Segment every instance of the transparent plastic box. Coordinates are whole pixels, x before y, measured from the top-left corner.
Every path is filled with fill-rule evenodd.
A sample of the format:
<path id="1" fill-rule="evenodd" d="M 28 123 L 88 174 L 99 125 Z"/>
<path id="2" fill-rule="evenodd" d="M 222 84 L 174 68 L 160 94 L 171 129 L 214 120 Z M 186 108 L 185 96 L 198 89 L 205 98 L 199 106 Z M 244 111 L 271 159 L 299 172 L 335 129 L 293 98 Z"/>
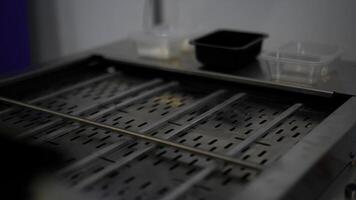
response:
<path id="1" fill-rule="evenodd" d="M 136 42 L 138 56 L 160 59 L 169 59 L 174 58 L 179 56 L 180 52 L 181 43 L 182 43 L 181 39 L 177 37 L 175 37 L 171 34 L 162 34 L 142 33 L 136 33 L 138 34 L 134 34 L 134 39 Z"/>
<path id="2" fill-rule="evenodd" d="M 264 52 L 261 56 L 265 69 L 268 74 L 273 80 L 313 84 L 319 81 L 324 77 L 328 75 L 330 64 L 341 56 L 341 50 L 339 47 L 332 45 L 318 44 L 314 43 L 298 42 L 291 42 L 287 44 L 280 47 L 277 51 L 273 52 Z"/>
<path id="3" fill-rule="evenodd" d="M 137 52 L 139 56 L 158 59 L 163 59 L 163 60 L 176 58 L 179 56 L 181 48 L 183 42 L 183 38 L 178 35 L 176 28 L 177 20 L 178 16 L 178 1 L 174 0 L 145 0 L 145 3 L 143 17 L 143 29 L 142 31 L 132 35 L 137 47 Z"/>

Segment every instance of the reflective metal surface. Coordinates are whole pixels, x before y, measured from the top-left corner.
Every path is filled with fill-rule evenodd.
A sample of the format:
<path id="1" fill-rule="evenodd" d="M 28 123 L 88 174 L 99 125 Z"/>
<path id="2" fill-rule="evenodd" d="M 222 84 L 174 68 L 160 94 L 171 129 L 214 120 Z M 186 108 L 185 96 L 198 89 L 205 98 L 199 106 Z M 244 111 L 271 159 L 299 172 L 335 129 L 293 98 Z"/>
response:
<path id="1" fill-rule="evenodd" d="M 213 73 L 214 75 L 219 74 L 232 75 L 241 80 L 239 81 L 250 80 L 255 81 L 260 84 L 280 86 L 287 86 L 293 88 L 304 88 L 312 91 L 335 92 L 347 94 L 356 95 L 356 82 L 355 78 L 356 72 L 356 63 L 349 61 L 338 61 L 332 64 L 331 69 L 332 69 L 328 77 L 324 78 L 324 80 L 313 85 L 288 82 L 277 82 L 272 80 L 264 71 L 263 65 L 258 61 L 242 68 L 237 68 L 236 70 L 227 72 L 218 72 L 206 71 L 196 60 L 193 54 L 184 54 L 180 59 L 166 61 L 142 58 L 137 55 L 134 41 L 125 40 L 118 42 L 89 51 L 109 58 L 113 58 L 121 60 L 126 60 L 132 62 L 153 65 L 159 67 L 174 69 L 191 72 L 197 72 L 195 71 Z"/>
<path id="2" fill-rule="evenodd" d="M 2 94 L 1 101 L 15 105 L 14 107 L 1 107 L 0 124 L 4 130 L 12 130 L 12 136 L 16 139 L 58 150 L 65 155 L 66 165 L 55 174 L 71 187 L 79 191 L 87 192 L 90 197 L 113 198 L 118 195 L 123 198 L 174 199 L 189 199 L 200 198 L 209 199 L 243 197 L 256 199 L 262 198 L 250 190 L 259 189 L 263 198 L 269 197 L 274 199 L 284 196 L 315 161 L 321 159 L 319 144 L 310 144 L 310 137 L 318 137 L 319 132 L 330 140 L 316 139 L 322 143 L 325 151 L 331 149 L 331 145 L 344 135 L 356 119 L 351 111 L 355 103 L 352 99 L 346 102 L 347 96 L 340 99 L 336 96 L 320 95 L 308 95 L 272 90 L 262 87 L 252 88 L 248 85 L 237 85 L 232 81 L 223 81 L 213 76 L 209 78 L 202 74 L 171 73 L 123 63 L 99 58 L 92 58 L 85 62 L 47 74 L 27 77 L 31 83 L 32 90 L 28 92 L 26 80 L 10 81 L 0 88 Z M 342 117 L 344 129 L 340 129 L 341 124 L 334 121 Z M 285 188 L 278 193 L 273 190 L 281 185 Z M 47 88 L 43 88 L 44 83 L 48 83 L 46 77 L 51 81 Z M 303 157 L 299 154 L 309 154 L 309 158 Z M 61 83 L 62 77 L 66 77 L 65 83 Z M 123 185 L 128 188 L 124 190 L 120 189 Z M 307 145 L 307 150 L 299 145 Z M 315 103 L 316 99 L 323 103 Z M 338 134 L 331 135 L 327 131 Z M 281 161 L 285 167 L 280 167 Z M 274 179 L 273 184 L 268 181 Z"/>
<path id="3" fill-rule="evenodd" d="M 324 190 L 328 185 L 346 165 L 354 137 L 353 133 L 356 122 L 356 98 L 351 96 L 346 102 L 341 101 L 333 105 L 333 99 L 338 97 L 334 93 L 356 94 L 351 76 L 355 73 L 353 63 L 341 62 L 338 70 L 334 71 L 335 75 L 325 82 L 311 86 L 288 83 L 277 83 L 267 79 L 258 63 L 227 74 L 202 70 L 191 54 L 187 55 L 178 60 L 162 61 L 139 58 L 135 52 L 134 44 L 129 41 L 123 41 L 60 60 L 57 64 L 63 64 L 87 55 L 93 53 L 109 58 L 108 62 L 101 60 L 88 63 L 86 69 L 95 66 L 103 71 L 89 73 L 88 78 L 79 78 L 86 73 L 72 75 L 76 80 L 72 83 L 52 82 L 50 90 L 39 91 L 39 87 L 33 91 L 34 97 L 21 96 L 21 100 L 34 103 L 36 107 L 27 104 L 4 98 L 2 100 L 33 109 L 3 108 L 0 114 L 1 125 L 4 129 L 15 130 L 16 134 L 29 132 L 24 138 L 19 138 L 66 152 L 69 164 L 58 173 L 66 181 L 81 189 L 89 189 L 93 195 L 105 195 L 107 191 L 125 198 L 144 197 L 148 195 L 154 199 L 191 199 L 198 198 L 215 199 L 219 198 L 234 199 L 285 199 L 287 195 L 292 199 L 301 194 L 311 198 Z M 250 149 L 238 148 L 243 153 L 230 161 L 252 162 L 264 167 L 261 173 L 243 168 L 227 165 L 222 168 L 215 168 L 214 162 L 204 157 L 179 151 L 179 148 L 218 158 L 220 154 L 225 155 L 227 151 L 245 143 L 252 144 Z M 314 102 L 311 107 L 294 99 L 287 101 L 288 95 L 283 94 L 287 91 L 292 91 L 298 95 L 308 94 L 305 99 L 317 97 L 320 102 Z M 233 83 L 261 88 L 257 93 L 238 87 L 227 87 Z M 190 82 L 171 80 L 172 75 L 182 75 L 188 79 L 194 77 L 194 84 L 187 86 Z M 206 81 L 222 81 L 215 85 L 202 87 L 197 80 L 202 77 Z M 8 85 L 26 79 L 26 76 L 4 80 L 0 84 Z M 257 99 L 264 98 L 269 88 L 275 88 L 277 93 L 262 101 Z M 146 139 L 172 147 L 159 147 L 139 140 Z M 249 98 L 230 105 L 230 98 L 237 101 L 245 91 Z M 129 66 L 131 73 L 122 73 L 119 69 Z M 116 189 L 123 184 L 128 185 L 127 192 Z M 134 142 L 131 137 L 124 136 L 123 131 L 139 138 Z M 41 68 L 40 74 L 52 70 L 50 66 Z M 148 78 L 141 77 L 141 70 L 148 70 Z M 119 68 L 117 76 L 112 74 L 112 66 Z M 121 132 L 114 135 L 110 132 L 106 132 L 100 128 Z M 96 126 L 99 130 L 76 122 L 84 123 Z M 171 99 L 184 99 L 184 105 Z M 329 173 L 313 178 L 325 170 Z M 141 184 L 138 189 L 135 185 L 135 179 Z M 150 192 L 153 182 L 156 193 Z M 10 95 L 19 95 L 8 90 L 3 86 Z M 313 177 L 309 184 L 305 177 Z M 280 118 L 284 123 L 273 122 Z M 124 60 L 132 65 L 114 60 Z M 167 107 L 167 101 L 175 105 Z M 346 77 L 339 80 L 338 74 Z M 157 172 L 150 175 L 147 170 Z M 58 116 L 71 120 L 61 120 Z M 305 189 L 300 184 L 306 186 L 313 185 Z M 79 115 L 72 118 L 69 114 Z M 58 90 L 57 85 L 64 86 Z M 222 159 L 230 159 L 223 155 Z M 157 98 L 162 101 L 157 104 Z M 266 122 L 268 128 L 263 128 Z M 293 109 L 288 112 L 290 105 Z M 201 107 L 202 102 L 207 105 Z"/>
<path id="4" fill-rule="evenodd" d="M 147 65 L 161 69 L 168 70 L 178 71 L 186 73 L 195 73 L 204 74 L 208 76 L 220 76 L 224 79 L 234 79 L 235 81 L 252 84 L 276 88 L 284 88 L 288 90 L 294 90 L 309 93 L 313 93 L 330 94 L 334 92 L 353 95 L 356 95 L 356 81 L 354 77 L 356 73 L 356 62 L 348 61 L 338 61 L 332 64 L 329 76 L 322 81 L 312 85 L 288 82 L 280 82 L 271 80 L 268 74 L 264 73 L 264 68 L 259 61 L 257 61 L 247 66 L 228 72 L 220 72 L 205 70 L 195 58 L 193 53 L 184 53 L 179 59 L 163 60 L 158 60 L 140 57 L 137 52 L 135 43 L 131 39 L 126 39 L 76 54 L 47 63 L 43 64 L 34 64 L 21 74 L 16 74 L 0 77 L 0 82 L 10 80 L 17 76 L 21 77 L 26 73 L 33 73 L 33 71 L 44 70 L 63 64 L 77 60 L 77 59 L 86 57 L 93 54 L 129 62 Z"/>

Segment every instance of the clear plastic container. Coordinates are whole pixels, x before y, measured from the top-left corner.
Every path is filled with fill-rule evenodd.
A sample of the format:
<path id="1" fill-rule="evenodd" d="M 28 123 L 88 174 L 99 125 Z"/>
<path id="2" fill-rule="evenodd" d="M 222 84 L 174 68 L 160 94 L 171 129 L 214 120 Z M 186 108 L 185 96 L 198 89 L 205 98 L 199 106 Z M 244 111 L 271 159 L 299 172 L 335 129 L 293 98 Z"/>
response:
<path id="1" fill-rule="evenodd" d="M 179 37 L 175 29 L 176 23 L 178 16 L 178 0 L 146 0 L 145 3 L 143 19 L 143 31 L 133 35 L 133 37 L 136 42 L 138 54 L 139 56 L 160 59 L 169 59 L 174 58 L 179 56 L 181 46 L 183 42 L 183 38 Z"/>
<path id="2" fill-rule="evenodd" d="M 164 60 L 173 58 L 178 57 L 180 53 L 180 49 L 182 41 L 181 42 L 180 38 L 176 37 L 171 34 L 166 34 L 160 33 L 162 34 L 144 33 L 136 33 L 138 34 L 134 34 L 134 39 L 136 43 L 137 48 L 137 52 L 139 56 L 151 58 L 162 59 Z"/>
<path id="3" fill-rule="evenodd" d="M 270 75 L 273 80 L 282 81 L 296 82 L 301 83 L 313 84 L 319 81 L 324 77 L 328 75 L 329 68 L 331 63 L 340 57 L 341 53 L 341 49 L 337 46 L 320 44 L 300 42 L 291 42 L 287 44 L 280 47 L 277 51 L 273 52 L 264 52 L 261 56 L 263 62 L 265 67 L 266 72 Z"/>

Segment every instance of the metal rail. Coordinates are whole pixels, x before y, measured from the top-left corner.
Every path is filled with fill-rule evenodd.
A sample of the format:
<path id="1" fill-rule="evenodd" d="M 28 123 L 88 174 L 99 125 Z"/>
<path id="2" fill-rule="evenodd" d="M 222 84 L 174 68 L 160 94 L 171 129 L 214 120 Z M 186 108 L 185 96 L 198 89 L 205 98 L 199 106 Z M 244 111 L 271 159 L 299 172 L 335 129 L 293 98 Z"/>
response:
<path id="1" fill-rule="evenodd" d="M 77 189 L 83 189 L 99 180 L 106 175 L 126 164 L 133 160 L 139 156 L 151 150 L 156 146 L 152 145 L 138 150 L 126 157 L 121 159 L 116 163 L 113 164 L 109 166 L 103 170 L 89 177 L 78 183 L 75 187 Z M 198 116 L 194 120 L 187 124 L 174 131 L 171 135 L 163 139 L 169 139 L 188 129 L 215 113 L 234 102 L 242 98 L 246 95 L 242 93 L 239 94 L 235 95 L 230 98 L 222 103 L 218 105 Z"/>
<path id="2" fill-rule="evenodd" d="M 194 185 L 202 180 L 214 171 L 218 166 L 216 163 L 213 163 L 209 165 L 201 170 L 197 173 L 191 177 L 185 182 L 177 187 L 166 195 L 163 197 L 159 199 L 161 200 L 172 200 L 177 198 L 190 189 Z"/>
<path id="3" fill-rule="evenodd" d="M 114 73 L 110 73 L 99 76 L 82 82 L 72 85 L 66 88 L 61 89 L 49 94 L 30 100 L 28 103 L 33 104 L 37 103 L 43 100 L 54 97 L 55 96 L 63 94 L 71 91 L 85 86 L 90 84 L 104 80 L 112 77 L 117 75 L 118 73 L 116 72 Z M 8 109 L 1 111 L 0 114 L 1 115 L 11 111 L 13 109 L 9 108 Z"/>
<path id="4" fill-rule="evenodd" d="M 154 88 L 148 91 L 146 91 L 138 95 L 120 103 L 112 106 L 103 110 L 102 110 L 95 114 L 89 117 L 92 119 L 94 119 L 104 115 L 111 112 L 116 109 L 117 110 L 134 103 L 138 101 L 142 100 L 158 93 L 166 90 L 179 85 L 179 83 L 177 82 L 172 82 L 165 85 Z"/>
<path id="5" fill-rule="evenodd" d="M 116 105 L 109 107 L 109 108 L 88 117 L 88 118 L 92 120 L 95 120 L 101 116 L 113 111 L 113 110 L 122 108 L 128 105 L 143 99 L 144 98 L 148 97 L 176 86 L 179 84 L 176 82 L 172 82 L 168 84 L 163 86 L 157 87 L 149 91 L 143 93 L 139 95 L 132 98 L 130 98 Z M 81 125 L 74 125 L 76 126 L 69 127 L 66 129 L 60 129 L 49 134 L 36 141 L 37 144 L 55 137 L 61 134 L 66 132 L 73 131 L 81 127 Z"/>
<path id="6" fill-rule="evenodd" d="M 115 163 L 92 175 L 79 182 L 79 183 L 74 186 L 74 189 L 79 190 L 81 190 L 92 184 L 96 182 L 102 178 L 106 175 L 131 161 L 135 158 L 151 149 L 151 146 L 149 146 L 142 149 L 137 150 L 133 153 L 126 157 L 121 158 L 119 162 Z"/>
<path id="7" fill-rule="evenodd" d="M 173 116 L 166 118 L 165 117 L 162 123 L 160 124 L 143 129 L 142 129 L 137 132 L 144 133 L 145 133 L 157 127 L 158 126 L 160 126 L 173 118 L 177 117 L 182 114 L 188 111 L 203 105 L 214 98 L 221 94 L 222 94 L 223 91 L 218 91 L 194 103 L 187 107 L 183 110 L 179 112 L 173 113 Z M 107 147 L 102 149 L 101 152 L 96 152 L 81 160 L 65 168 L 58 173 L 65 173 L 76 168 L 88 163 L 112 150 L 111 145 Z M 119 146 L 118 143 L 117 146 Z"/>
<path id="8" fill-rule="evenodd" d="M 197 154 L 209 157 L 230 163 L 243 166 L 247 168 L 250 168 L 258 170 L 263 170 L 260 166 L 242 161 L 235 158 L 207 151 L 169 141 L 147 135 L 145 135 L 135 132 L 114 127 L 101 123 L 96 122 L 91 120 L 80 117 L 70 115 L 51 110 L 22 102 L 4 97 L 0 97 L 0 101 L 10 104 L 46 113 L 74 121 L 84 124 L 108 130 L 122 134 L 125 134 L 132 137 L 145 140 L 159 144 L 168 146 L 191 152 Z"/>
<path id="9" fill-rule="evenodd" d="M 276 117 L 269 123 L 256 130 L 253 134 L 234 147 L 233 147 L 229 153 L 230 154 L 236 156 L 253 143 L 260 138 L 271 129 L 291 115 L 304 105 L 300 103 L 296 103 L 287 109 L 279 115 Z"/>
<path id="10" fill-rule="evenodd" d="M 72 113 L 72 115 L 79 115 L 92 109 L 109 103 L 113 101 L 121 99 L 138 92 L 150 87 L 154 86 L 162 82 L 162 80 L 158 79 L 154 79 L 154 80 L 141 84 L 138 85 L 131 88 L 108 99 L 107 99 L 99 104 L 90 105 L 86 107 L 76 111 L 77 112 Z M 45 129 L 51 126 L 53 126 L 63 121 L 61 119 L 57 119 L 28 130 L 20 134 L 15 137 L 16 139 L 20 139 L 32 134 L 35 132 Z"/>
<path id="11" fill-rule="evenodd" d="M 76 163 L 74 163 L 70 166 L 69 166 L 64 169 L 60 171 L 60 173 L 64 173 L 74 169 L 83 165 L 95 159 L 96 158 L 101 156 L 108 152 L 110 148 L 110 146 L 108 146 L 108 151 L 104 150 L 100 153 L 95 152 L 93 155 L 90 155 L 86 158 L 84 158 Z M 209 101 L 213 98 L 214 98 L 222 92 L 217 91 L 219 92 L 218 93 L 214 93 L 195 103 L 191 105 L 188 109 L 191 110 L 191 109 L 201 105 L 208 101 Z M 146 133 L 144 132 L 147 131 L 143 129 L 138 132 Z M 176 131 L 177 133 L 181 131 Z M 79 164 L 79 163 L 83 163 L 84 164 Z M 183 113 L 179 113 L 179 115 L 181 114 Z M 176 117 L 178 116 L 173 116 Z M 168 119 L 169 120 L 172 118 Z M 149 131 L 148 129 L 147 132 Z M 185 110 L 184 112 L 186 112 Z M 173 134 L 175 134 L 174 132 Z M 151 131 L 151 128 L 150 129 Z"/>
<path id="12" fill-rule="evenodd" d="M 268 131 L 274 127 L 279 123 L 283 121 L 297 110 L 303 106 L 301 103 L 297 103 L 290 107 L 271 121 L 271 122 L 260 128 L 252 135 L 239 144 L 227 153 L 227 155 L 234 157 L 247 147 L 253 143 L 262 136 Z M 173 200 L 177 198 L 188 190 L 197 183 L 201 181 L 211 173 L 218 167 L 217 163 L 212 163 L 194 175 L 185 182 L 177 187 L 172 191 L 159 200 Z"/>

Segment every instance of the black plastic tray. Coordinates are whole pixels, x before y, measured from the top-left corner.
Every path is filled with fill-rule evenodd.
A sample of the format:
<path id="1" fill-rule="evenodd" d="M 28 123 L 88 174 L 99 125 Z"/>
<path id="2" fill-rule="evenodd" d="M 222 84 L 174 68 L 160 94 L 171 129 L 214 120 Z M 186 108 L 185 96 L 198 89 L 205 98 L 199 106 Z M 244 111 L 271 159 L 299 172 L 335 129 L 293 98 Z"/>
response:
<path id="1" fill-rule="evenodd" d="M 206 66 L 210 66 L 218 68 L 234 68 L 242 66 L 255 59 L 256 56 L 260 53 L 262 45 L 263 39 L 267 38 L 267 34 L 260 33 L 246 32 L 227 30 L 219 30 L 196 39 L 190 42 L 196 47 L 196 56 L 199 61 Z"/>

